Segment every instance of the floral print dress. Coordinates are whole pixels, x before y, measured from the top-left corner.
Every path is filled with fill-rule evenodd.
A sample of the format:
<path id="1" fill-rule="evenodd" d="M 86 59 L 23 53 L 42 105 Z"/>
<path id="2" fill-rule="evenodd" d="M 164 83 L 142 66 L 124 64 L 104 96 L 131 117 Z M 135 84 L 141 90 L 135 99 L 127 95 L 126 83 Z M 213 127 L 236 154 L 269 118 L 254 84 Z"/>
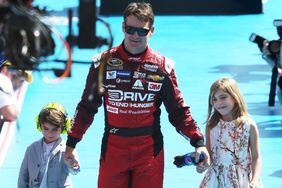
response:
<path id="1" fill-rule="evenodd" d="M 210 137 L 211 153 L 212 163 L 202 181 L 200 187 L 203 188 L 249 188 L 250 179 L 249 181 L 251 170 L 251 156 L 249 150 L 249 146 L 250 124 L 246 121 L 241 126 L 235 125 L 234 121 L 227 122 L 227 121 L 220 120 L 216 126 L 210 130 Z"/>

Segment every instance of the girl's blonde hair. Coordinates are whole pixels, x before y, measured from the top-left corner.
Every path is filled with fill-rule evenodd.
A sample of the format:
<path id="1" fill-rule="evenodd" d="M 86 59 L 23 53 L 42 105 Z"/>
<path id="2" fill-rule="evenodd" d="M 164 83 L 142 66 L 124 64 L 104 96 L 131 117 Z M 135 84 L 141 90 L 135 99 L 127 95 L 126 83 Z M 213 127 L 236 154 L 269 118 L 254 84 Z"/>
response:
<path id="1" fill-rule="evenodd" d="M 216 126 L 219 121 L 221 117 L 220 113 L 218 111 L 214 109 L 213 102 L 214 96 L 217 91 L 220 90 L 229 94 L 230 94 L 234 101 L 233 113 L 232 114 L 236 124 L 241 125 L 243 120 L 247 117 L 248 117 L 248 114 L 245 102 L 244 101 L 243 95 L 241 93 L 236 81 L 234 79 L 225 77 L 217 80 L 213 83 L 210 89 L 210 91 L 208 103 L 208 108 L 207 125 L 210 129 Z"/>

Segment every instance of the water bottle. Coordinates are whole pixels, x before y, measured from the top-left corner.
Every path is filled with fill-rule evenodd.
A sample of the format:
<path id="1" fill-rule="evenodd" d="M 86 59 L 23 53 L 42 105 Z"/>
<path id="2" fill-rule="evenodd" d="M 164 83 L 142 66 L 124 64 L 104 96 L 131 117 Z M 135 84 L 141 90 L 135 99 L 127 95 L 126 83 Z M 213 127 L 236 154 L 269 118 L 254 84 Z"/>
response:
<path id="1" fill-rule="evenodd" d="M 77 161 L 74 159 L 72 159 L 72 163 L 70 167 L 69 165 L 69 170 L 71 174 L 75 175 L 79 173 L 80 171 L 80 166 L 79 166 Z"/>
<path id="2" fill-rule="evenodd" d="M 70 173 L 73 175 L 75 175 L 79 173 L 80 171 L 80 166 L 77 166 L 73 168 L 69 168 Z"/>
<path id="3" fill-rule="evenodd" d="M 178 156 L 174 157 L 174 161 L 173 163 L 179 168 L 184 167 L 182 166 L 187 166 L 196 165 L 200 162 L 202 162 L 205 158 L 204 154 L 200 154 L 199 161 L 197 164 L 195 161 L 194 152 L 193 152 L 180 156 Z"/>

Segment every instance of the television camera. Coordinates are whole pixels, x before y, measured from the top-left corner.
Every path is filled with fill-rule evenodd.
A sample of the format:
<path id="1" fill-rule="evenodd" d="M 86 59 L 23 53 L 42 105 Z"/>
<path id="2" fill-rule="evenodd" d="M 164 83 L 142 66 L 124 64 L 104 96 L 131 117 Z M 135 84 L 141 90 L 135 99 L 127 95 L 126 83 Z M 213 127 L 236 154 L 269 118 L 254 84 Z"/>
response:
<path id="1" fill-rule="evenodd" d="M 252 33 L 249 39 L 252 42 L 256 43 L 263 54 L 264 55 L 270 55 L 273 60 L 276 60 L 277 56 L 280 56 L 281 43 L 282 37 L 282 18 L 281 20 L 279 19 L 280 20 L 275 20 L 273 21 L 273 25 L 276 26 L 277 30 L 277 32 L 280 38 L 277 40 L 272 40 L 270 41 L 261 36 L 254 33 Z M 282 68 L 282 63 L 280 62 L 276 62 L 277 64 L 275 65 L 281 68 Z"/>
<path id="2" fill-rule="evenodd" d="M 43 23 L 36 14 L 35 12 L 31 11 L 26 7 L 22 5 L 18 4 L 10 4 L 7 6 L 1 6 L 0 9 L 0 50 L 4 55 L 16 68 L 24 70 L 35 70 L 40 62 L 39 58 L 48 56 L 54 53 L 55 44 L 53 39 L 51 35 L 51 31 L 48 26 Z"/>
<path id="3" fill-rule="evenodd" d="M 267 61 L 273 68 L 272 71 L 271 82 L 271 86 L 269 96 L 269 106 L 274 106 L 275 102 L 276 85 L 278 84 L 280 90 L 282 90 L 282 58 L 281 60 L 282 52 L 282 48 L 281 44 L 282 38 L 282 19 L 277 19 L 273 21 L 273 25 L 277 28 L 277 34 L 279 35 L 279 39 L 270 41 L 263 37 L 254 33 L 252 33 L 249 39 L 250 41 L 255 43 L 258 45 L 259 49 L 262 53 L 262 55 L 263 59 Z"/>
<path id="4" fill-rule="evenodd" d="M 49 26 L 42 21 L 40 12 L 32 7 L 24 5 L 25 0 L 11 0 L 5 5 L 0 6 L 0 52 L 5 58 L 11 62 L 16 69 L 39 71 L 54 71 L 56 76 L 60 76 L 66 70 L 69 69 L 72 62 L 83 63 L 83 64 L 87 62 L 72 61 L 71 56 L 71 48 L 76 45 L 80 48 L 87 48 L 89 49 L 99 47 L 103 45 L 108 45 L 108 49 L 112 47 L 113 37 L 108 23 L 97 17 L 96 12 L 96 0 L 79 0 L 78 16 L 79 20 L 79 35 L 75 37 L 72 33 L 72 11 L 68 11 L 69 27 L 69 34 L 66 38 L 62 40 L 68 53 L 68 60 L 60 60 L 56 59 L 51 61 L 67 64 L 65 70 L 55 69 L 56 68 L 48 69 L 39 68 L 39 64 L 48 61 L 47 57 L 54 54 L 56 45 L 52 36 L 59 36 Z M 110 39 L 99 37 L 96 36 L 96 21 L 100 21 L 105 25 L 110 35 Z"/>

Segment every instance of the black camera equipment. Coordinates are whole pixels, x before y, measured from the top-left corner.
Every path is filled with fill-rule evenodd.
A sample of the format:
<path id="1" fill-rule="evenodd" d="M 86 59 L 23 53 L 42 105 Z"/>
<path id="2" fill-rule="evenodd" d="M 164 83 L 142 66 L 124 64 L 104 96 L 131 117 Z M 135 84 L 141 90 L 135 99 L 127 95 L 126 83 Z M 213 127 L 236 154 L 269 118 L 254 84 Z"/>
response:
<path id="1" fill-rule="evenodd" d="M 252 33 L 249 40 L 252 42 L 256 43 L 258 46 L 261 52 L 263 52 L 263 48 L 266 47 L 269 51 L 271 54 L 272 55 L 277 55 L 280 51 L 281 43 L 281 39 L 277 40 L 275 40 L 269 41 L 261 36 L 254 33 Z"/>
<path id="2" fill-rule="evenodd" d="M 72 33 L 72 10 L 69 10 L 69 33 L 65 41 L 59 33 L 51 29 L 40 19 L 41 15 L 33 11 L 35 7 L 25 6 L 25 0 L 9 0 L 9 3 L 5 6 L 0 6 L 0 52 L 18 69 L 26 70 L 49 71 L 53 71 L 57 77 L 63 77 L 70 76 L 71 63 L 91 64 L 89 62 L 73 61 L 71 57 L 71 48 L 76 45 L 80 48 L 93 48 L 100 47 L 107 44 L 108 48 L 112 48 L 113 37 L 108 23 L 97 17 L 96 13 L 97 11 L 96 0 L 79 0 L 78 14 L 79 20 L 78 26 L 79 28 L 79 35 L 75 37 Z M 51 59 L 45 58 L 53 54 L 54 54 L 56 44 L 52 38 L 52 34 L 56 35 L 63 43 L 68 54 L 67 60 Z M 96 21 L 102 22 L 106 27 L 111 38 L 108 39 L 96 36 Z M 67 64 L 65 69 L 47 68 L 43 69 L 41 66 L 39 69 L 39 64 L 50 61 Z"/>
<path id="3" fill-rule="evenodd" d="M 77 44 L 78 48 L 85 49 L 89 49 L 98 47 L 98 48 L 104 45 L 107 45 L 109 50 L 112 46 L 113 42 L 113 38 L 109 24 L 97 16 L 97 13 L 96 0 L 79 0 L 78 16 L 79 20 L 78 26 L 79 32 L 78 36 L 74 36 L 72 33 L 72 23 L 73 11 L 71 8 L 68 12 L 69 24 L 69 33 L 67 37 L 67 40 L 72 48 L 74 46 Z M 109 33 L 110 37 L 109 39 L 97 36 L 96 35 L 96 22 L 98 21 L 105 25 L 105 26 Z"/>
<path id="4" fill-rule="evenodd" d="M 20 4 L 10 4 L 9 6 L 0 6 L 0 17 L 1 15 L 0 24 L 0 52 L 2 51 L 4 55 L 17 69 L 28 70 L 35 70 L 40 62 L 39 58 L 48 56 L 54 53 L 55 44 L 53 39 L 51 35 L 51 30 L 41 21 L 36 13 L 23 6 Z"/>
<path id="5" fill-rule="evenodd" d="M 263 44 L 269 41 L 266 41 L 268 40 L 263 37 L 254 33 L 252 33 L 249 39 L 250 41 L 256 43 L 258 46 L 261 52 L 262 52 L 263 48 L 266 44 Z"/>
<path id="6" fill-rule="evenodd" d="M 282 33 L 282 19 L 276 19 L 278 20 L 274 20 L 273 24 L 277 29 L 277 34 L 278 34 L 280 38 L 278 40 L 274 40 L 270 41 L 261 36 L 254 33 L 252 33 L 249 39 L 250 41 L 255 43 L 258 45 L 259 49 L 262 53 L 262 57 L 268 62 L 272 62 L 269 64 L 273 65 L 271 80 L 271 84 L 269 96 L 269 100 L 268 102 L 269 106 L 274 106 L 275 102 L 275 97 L 276 89 L 278 74 L 278 69 L 282 69 L 281 49 Z M 278 83 L 280 89 L 282 89 L 282 79 L 280 75 Z"/>

